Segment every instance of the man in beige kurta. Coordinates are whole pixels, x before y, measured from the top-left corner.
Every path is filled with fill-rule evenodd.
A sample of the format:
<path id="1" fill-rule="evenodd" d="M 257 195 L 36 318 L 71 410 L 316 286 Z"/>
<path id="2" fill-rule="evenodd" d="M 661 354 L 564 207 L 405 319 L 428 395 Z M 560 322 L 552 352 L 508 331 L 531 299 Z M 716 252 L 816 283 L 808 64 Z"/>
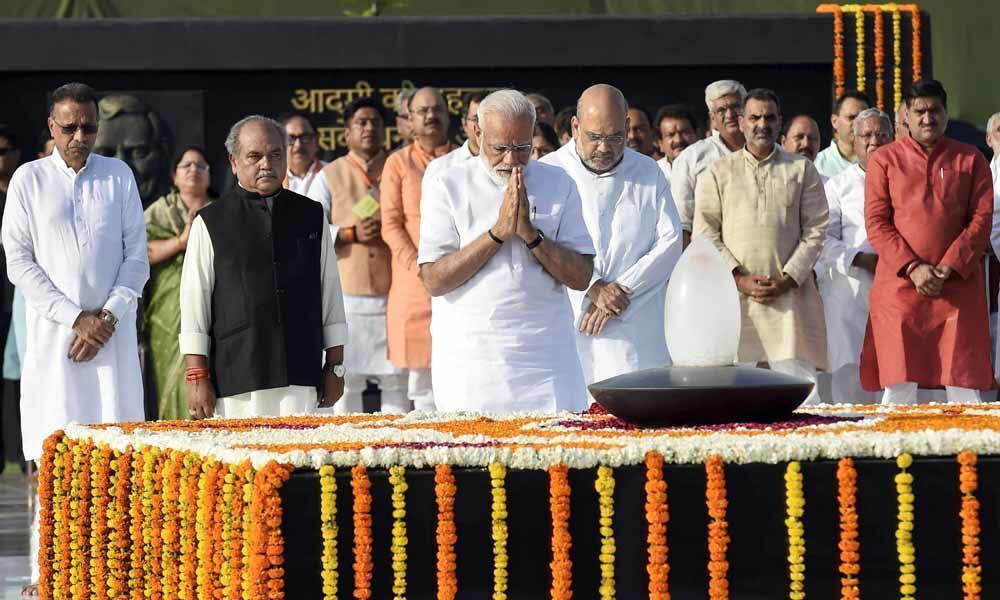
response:
<path id="1" fill-rule="evenodd" d="M 828 218 L 828 206 L 820 176 L 811 162 L 800 155 L 784 152 L 775 143 L 780 126 L 780 107 L 776 95 L 768 90 L 752 90 L 744 102 L 740 123 L 747 142 L 744 148 L 719 160 L 702 173 L 697 182 L 694 234 L 703 236 L 715 244 L 732 271 L 740 293 L 742 312 L 741 341 L 737 360 L 741 363 L 766 363 L 773 370 L 815 380 L 816 369 L 826 369 L 827 355 L 824 315 L 812 269 L 821 252 Z M 814 389 L 806 403 L 818 402 L 818 396 Z"/>

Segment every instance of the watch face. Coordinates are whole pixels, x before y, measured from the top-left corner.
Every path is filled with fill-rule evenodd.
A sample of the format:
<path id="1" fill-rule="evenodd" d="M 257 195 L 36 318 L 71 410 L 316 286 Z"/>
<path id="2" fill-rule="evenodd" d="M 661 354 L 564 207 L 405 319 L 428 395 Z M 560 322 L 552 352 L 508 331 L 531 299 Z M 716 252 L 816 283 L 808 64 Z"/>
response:
<path id="1" fill-rule="evenodd" d="M 346 371 L 344 365 L 334 365 L 332 369 L 333 374 L 338 377 L 344 377 Z"/>

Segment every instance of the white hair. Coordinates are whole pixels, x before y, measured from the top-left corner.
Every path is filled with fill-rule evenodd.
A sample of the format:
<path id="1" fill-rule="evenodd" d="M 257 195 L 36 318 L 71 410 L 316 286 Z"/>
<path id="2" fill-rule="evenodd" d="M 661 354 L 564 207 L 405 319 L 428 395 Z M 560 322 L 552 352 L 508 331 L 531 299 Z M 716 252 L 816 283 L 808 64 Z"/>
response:
<path id="1" fill-rule="evenodd" d="M 705 89 L 705 99 L 708 110 L 712 110 L 712 102 L 723 96 L 733 94 L 738 94 L 741 102 L 746 99 L 747 93 L 746 89 L 740 82 L 733 80 L 719 80 L 708 85 Z"/>
<path id="2" fill-rule="evenodd" d="M 860 112 L 852 123 L 852 130 L 854 135 L 858 135 L 860 128 L 861 122 L 866 119 L 875 117 L 879 118 L 885 122 L 888 128 L 890 135 L 893 133 L 893 123 L 889 115 L 876 107 L 871 107 Z"/>
<path id="3" fill-rule="evenodd" d="M 239 121 L 232 126 L 225 140 L 225 147 L 230 155 L 235 156 L 239 156 L 240 147 L 239 142 L 239 136 L 242 129 L 246 124 L 253 122 L 261 122 L 274 128 L 280 138 L 283 150 L 287 147 L 286 133 L 283 127 L 275 120 L 261 115 L 252 115 L 244 118 Z"/>
<path id="4" fill-rule="evenodd" d="M 1000 111 L 991 115 L 987 121 L 986 126 L 986 130 L 988 134 L 993 130 L 994 126 L 1000 118 Z"/>
<path id="5" fill-rule="evenodd" d="M 503 89 L 492 93 L 482 100 L 477 109 L 477 115 L 481 127 L 487 115 L 492 114 L 497 114 L 509 120 L 515 120 L 519 118 L 530 118 L 534 126 L 536 118 L 535 108 L 531 101 L 521 92 L 513 89 Z"/>

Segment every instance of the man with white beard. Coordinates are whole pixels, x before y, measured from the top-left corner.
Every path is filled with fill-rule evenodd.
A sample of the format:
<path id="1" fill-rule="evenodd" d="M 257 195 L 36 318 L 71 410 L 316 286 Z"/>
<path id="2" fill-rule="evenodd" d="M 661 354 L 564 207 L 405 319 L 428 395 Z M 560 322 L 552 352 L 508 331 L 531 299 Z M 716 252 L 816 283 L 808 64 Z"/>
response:
<path id="1" fill-rule="evenodd" d="M 874 151 L 893 140 L 890 116 L 876 108 L 870 108 L 861 112 L 852 124 L 854 151 L 860 160 L 829 180 L 824 187 L 829 207 L 829 219 L 824 246 L 816 270 L 827 326 L 828 360 L 832 379 L 833 403 L 877 404 L 879 393 L 863 390 L 860 383 L 859 360 L 869 313 L 869 295 L 878 258 L 867 237 L 864 216 L 865 190 L 865 171 L 869 158 Z"/>
<path id="2" fill-rule="evenodd" d="M 597 252 L 590 286 L 585 292 L 569 292 L 578 329 L 577 347 L 587 384 L 633 371 L 664 366 L 670 363 L 664 335 L 664 306 L 666 283 L 681 252 L 681 229 L 679 219 L 666 179 L 654 160 L 625 146 L 625 133 L 631 124 L 626 101 L 619 89 L 599 83 L 585 90 L 578 101 L 577 114 L 572 120 L 573 142 L 546 156 L 541 162 L 561 167 L 575 181 L 581 197 L 584 218 Z"/>
<path id="3" fill-rule="evenodd" d="M 575 345 L 571 308 L 565 289 L 585 290 L 592 278 L 594 249 L 581 212 L 579 195 L 572 180 L 558 168 L 529 161 L 536 113 L 529 99 L 516 90 L 500 90 L 485 98 L 478 108 L 481 158 L 455 165 L 432 182 L 422 204 L 418 259 L 421 281 L 437 300 L 432 318 L 433 383 L 437 408 L 443 411 L 466 410 L 508 412 L 580 410 L 586 407 L 587 395 Z"/>

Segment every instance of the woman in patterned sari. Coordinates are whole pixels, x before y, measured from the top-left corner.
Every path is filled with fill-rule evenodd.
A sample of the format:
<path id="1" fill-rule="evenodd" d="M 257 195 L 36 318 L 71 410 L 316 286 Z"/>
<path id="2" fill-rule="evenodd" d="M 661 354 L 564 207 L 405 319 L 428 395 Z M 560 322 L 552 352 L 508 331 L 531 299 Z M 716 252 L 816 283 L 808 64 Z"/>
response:
<path id="1" fill-rule="evenodd" d="M 151 270 L 149 282 L 145 291 L 143 320 L 149 346 L 149 362 L 158 392 L 159 418 L 166 420 L 189 418 L 186 399 L 184 362 L 179 350 L 178 338 L 180 329 L 179 290 L 184 255 L 192 221 L 197 211 L 212 201 L 209 190 L 209 165 L 202 150 L 196 147 L 189 147 L 180 152 L 172 165 L 173 190 L 150 205 L 145 211 L 148 257 Z"/>

